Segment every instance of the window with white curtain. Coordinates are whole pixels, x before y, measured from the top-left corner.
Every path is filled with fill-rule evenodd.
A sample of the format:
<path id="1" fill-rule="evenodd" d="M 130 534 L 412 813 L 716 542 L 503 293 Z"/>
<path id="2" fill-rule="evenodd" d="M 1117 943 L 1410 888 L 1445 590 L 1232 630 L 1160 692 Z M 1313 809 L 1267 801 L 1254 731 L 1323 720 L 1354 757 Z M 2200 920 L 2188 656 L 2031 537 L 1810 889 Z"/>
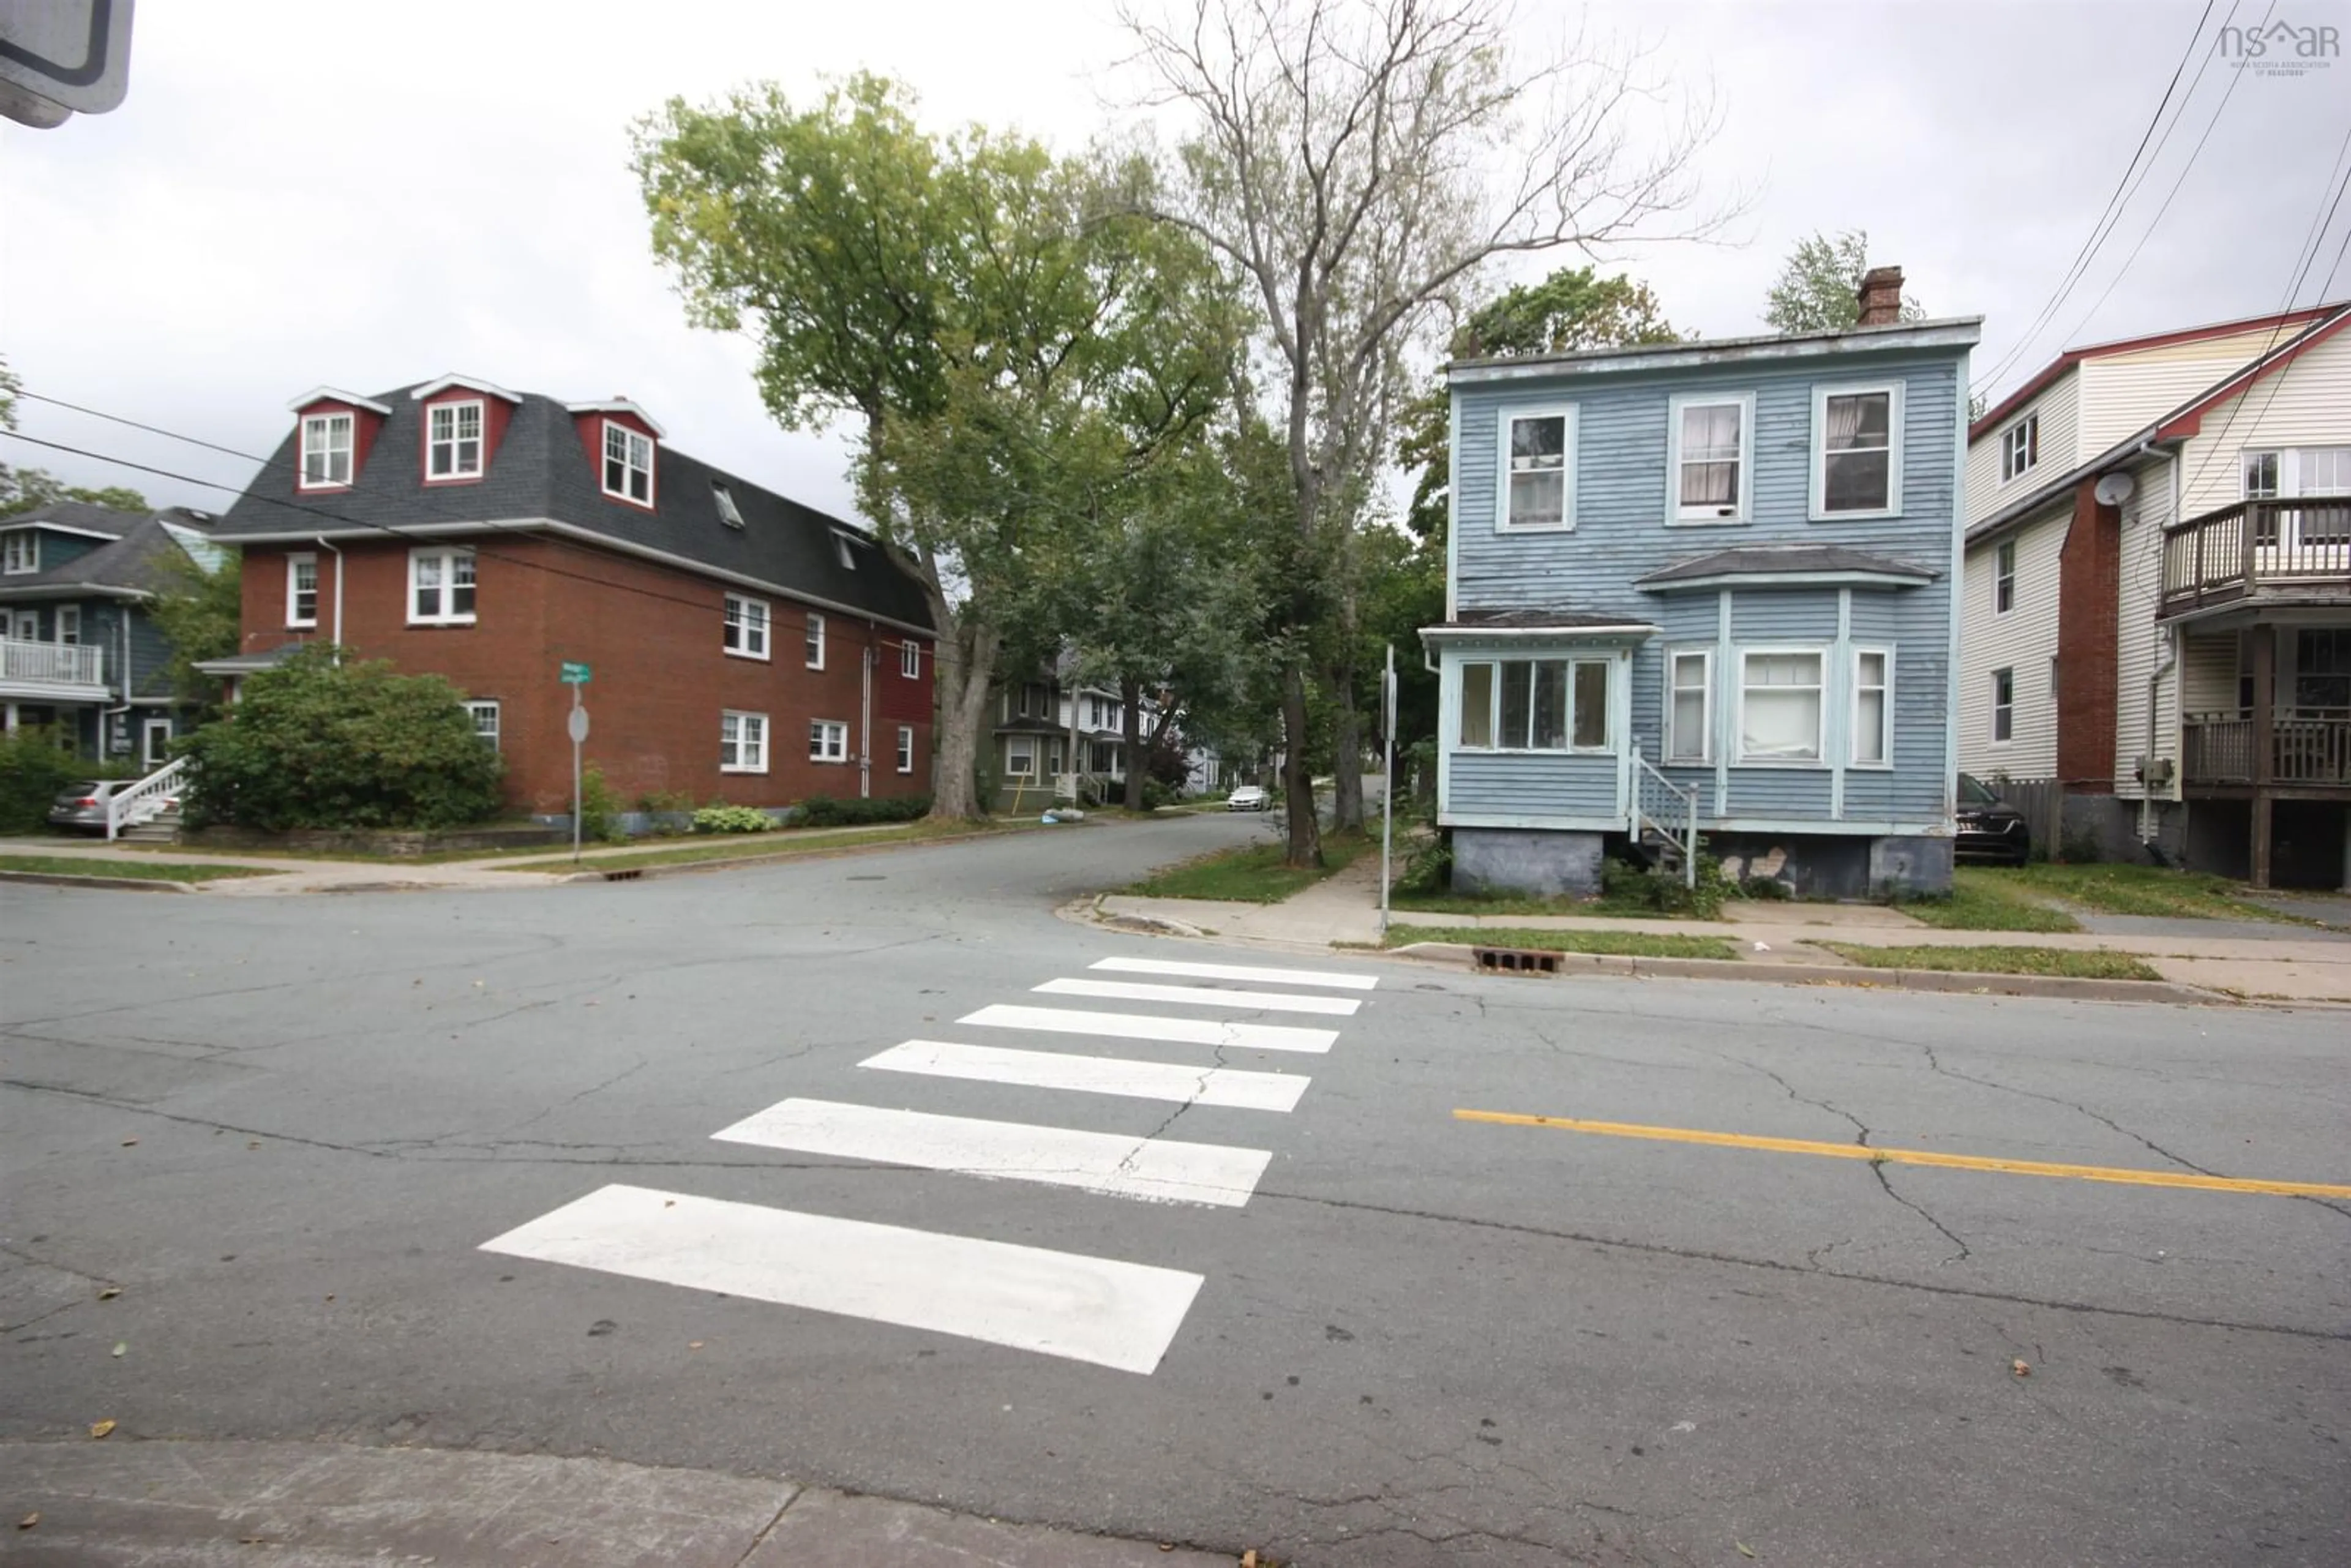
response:
<path id="1" fill-rule="evenodd" d="M 1711 652 L 1704 650 L 1676 652 L 1669 656 L 1669 686 L 1667 699 L 1666 758 L 1669 762 L 1701 765 L 1711 759 Z"/>
<path id="2" fill-rule="evenodd" d="M 1499 526 L 1505 528 L 1540 528 L 1572 527 L 1572 467 L 1573 460 L 1573 410 L 1561 409 L 1505 415 L 1502 423 L 1506 484 Z"/>
<path id="3" fill-rule="evenodd" d="M 1820 651 L 1765 649 L 1742 652 L 1739 762 L 1817 764 L 1822 758 L 1823 654 Z"/>
<path id="4" fill-rule="evenodd" d="M 1891 765 L 1891 695 L 1893 654 L 1889 648 L 1859 648 L 1854 650 L 1851 762 L 1855 767 L 1886 767 Z"/>
<path id="5" fill-rule="evenodd" d="M 1738 522 L 1747 518 L 1746 435 L 1752 420 L 1750 398 L 1742 397 L 1672 400 L 1670 429 L 1675 494 L 1672 519 L 1682 522 Z"/>
<path id="6" fill-rule="evenodd" d="M 1897 511 L 1900 395 L 1897 385 L 1815 390 L 1813 514 L 1822 518 Z"/>

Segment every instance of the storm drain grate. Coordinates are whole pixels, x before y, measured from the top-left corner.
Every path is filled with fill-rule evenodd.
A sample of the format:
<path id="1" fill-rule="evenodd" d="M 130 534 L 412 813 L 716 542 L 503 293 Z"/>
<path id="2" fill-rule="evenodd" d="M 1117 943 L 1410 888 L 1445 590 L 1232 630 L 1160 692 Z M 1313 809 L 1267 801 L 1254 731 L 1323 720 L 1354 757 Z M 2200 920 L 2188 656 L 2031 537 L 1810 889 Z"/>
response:
<path id="1" fill-rule="evenodd" d="M 611 871 L 602 873 L 603 880 L 609 882 L 629 881 L 640 879 L 643 874 L 641 869 Z"/>
<path id="2" fill-rule="evenodd" d="M 1479 970 L 1516 973 L 1555 975 L 1559 972 L 1560 955 L 1552 951 L 1487 947 L 1475 947 L 1473 951 L 1474 963 Z"/>

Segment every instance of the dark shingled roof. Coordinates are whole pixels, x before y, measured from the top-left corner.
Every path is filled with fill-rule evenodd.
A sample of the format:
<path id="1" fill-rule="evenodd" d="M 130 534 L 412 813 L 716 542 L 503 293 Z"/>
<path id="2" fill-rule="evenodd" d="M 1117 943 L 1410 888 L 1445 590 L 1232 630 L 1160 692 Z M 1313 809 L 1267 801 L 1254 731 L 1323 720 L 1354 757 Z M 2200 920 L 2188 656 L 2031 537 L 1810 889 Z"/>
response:
<path id="1" fill-rule="evenodd" d="M 26 590 L 88 586 L 135 592 L 151 592 L 163 586 L 162 567 L 171 556 L 186 554 L 163 525 L 167 522 L 189 528 L 204 528 L 202 515 L 175 509 L 152 514 L 105 512 L 107 516 L 124 525 L 116 539 L 40 573 L 0 580 L 0 594 Z"/>
<path id="2" fill-rule="evenodd" d="M 122 511 L 80 501 L 62 501 L 0 519 L 0 527 L 12 529 L 26 525 L 46 523 L 67 528 L 119 538 L 126 534 L 148 514 L 133 511 Z"/>
<path id="3" fill-rule="evenodd" d="M 1741 546 L 1681 560 L 1635 580 L 1635 587 L 1653 588 L 1730 576 L 1857 574 L 1899 578 L 1923 583 L 1941 575 L 1937 570 L 1912 562 L 1837 546 Z"/>
<path id="4" fill-rule="evenodd" d="M 405 387 L 372 395 L 392 409 L 350 489 L 302 495 L 295 490 L 299 422 L 220 521 L 214 536 L 232 545 L 240 536 L 326 531 L 355 526 L 402 529 L 444 524 L 554 519 L 629 544 L 914 626 L 929 628 L 932 622 L 920 583 L 895 567 L 869 532 L 687 456 L 666 440 L 656 442 L 654 512 L 603 497 L 596 472 L 575 433 L 574 417 L 562 402 L 540 394 L 523 394 L 479 484 L 426 486 L 420 471 L 422 407 Z M 722 522 L 712 490 L 713 480 L 726 484 L 747 526 L 739 530 Z M 856 570 L 840 564 L 834 534 L 849 536 Z"/>

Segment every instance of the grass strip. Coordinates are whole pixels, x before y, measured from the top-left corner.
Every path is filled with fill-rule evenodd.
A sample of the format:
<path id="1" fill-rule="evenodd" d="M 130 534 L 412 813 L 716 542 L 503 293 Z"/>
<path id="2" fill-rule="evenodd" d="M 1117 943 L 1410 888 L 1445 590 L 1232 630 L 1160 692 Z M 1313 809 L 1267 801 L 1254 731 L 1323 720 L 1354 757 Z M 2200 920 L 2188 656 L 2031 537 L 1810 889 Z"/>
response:
<path id="1" fill-rule="evenodd" d="M 0 871 L 46 874 L 193 883 L 222 879 L 277 874 L 273 868 L 183 862 L 136 862 L 83 857 L 0 854 Z"/>
<path id="2" fill-rule="evenodd" d="M 2127 953 L 2013 946 L 1878 946 L 1823 941 L 1817 944 L 1857 966 L 1874 968 L 1902 968 L 1947 972 L 2006 974 L 2097 979 L 2160 980 L 2160 974 L 2137 956 Z"/>
<path id="3" fill-rule="evenodd" d="M 2032 887 L 2012 872 L 1965 866 L 1955 871 L 1953 891 L 1948 898 L 1910 900 L 1898 904 L 1902 912 L 1928 925 L 1946 929 L 1999 931 L 2075 932 L 2080 925 L 2069 914 L 2035 901 Z"/>
<path id="4" fill-rule="evenodd" d="M 1324 834 L 1322 842 L 1324 864 L 1318 868 L 1297 868 L 1285 865 L 1286 845 L 1278 841 L 1213 852 L 1163 870 L 1122 890 L 1126 895 L 1270 904 L 1280 902 L 1343 868 L 1371 846 L 1368 838 L 1358 835 Z"/>
<path id="5" fill-rule="evenodd" d="M 1735 959 L 1740 954 L 1726 938 L 1603 929 L 1558 930 L 1490 927 L 1450 927 L 1412 925 L 1390 927 L 1384 945 L 1391 948 L 1426 941 L 1476 946 L 1529 949 L 1645 957 Z"/>
<path id="6" fill-rule="evenodd" d="M 2023 886 L 2099 913 L 2132 916 L 2247 920 L 2303 925 L 2298 916 L 2236 897 L 2240 884 L 2216 875 L 2160 867 L 2100 863 L 2096 864 L 2035 864 L 2011 872 L 1988 874 L 2012 876 Z"/>

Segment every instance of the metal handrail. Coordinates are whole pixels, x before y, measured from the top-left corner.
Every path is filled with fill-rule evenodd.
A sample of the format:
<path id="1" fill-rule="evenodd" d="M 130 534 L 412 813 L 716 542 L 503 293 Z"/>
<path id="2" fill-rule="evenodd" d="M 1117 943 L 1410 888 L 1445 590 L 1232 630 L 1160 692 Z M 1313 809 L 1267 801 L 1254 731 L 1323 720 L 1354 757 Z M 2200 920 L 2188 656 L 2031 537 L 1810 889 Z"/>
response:
<path id="1" fill-rule="evenodd" d="M 125 789 L 114 792 L 107 799 L 106 839 L 110 841 L 116 840 L 122 829 L 150 819 L 163 810 L 162 799 L 175 788 L 187 770 L 190 759 L 184 757 L 175 759 Z"/>
<path id="2" fill-rule="evenodd" d="M 1635 836 L 1637 841 L 1646 827 L 1680 846 L 1685 884 L 1694 888 L 1697 878 L 1697 831 L 1698 788 L 1679 786 L 1647 761 L 1637 738 L 1631 748 L 1635 770 L 1633 801 Z M 1660 790 L 1671 800 L 1659 800 L 1656 811 L 1650 808 L 1651 790 Z M 1669 810 L 1679 818 L 1661 814 Z"/>

